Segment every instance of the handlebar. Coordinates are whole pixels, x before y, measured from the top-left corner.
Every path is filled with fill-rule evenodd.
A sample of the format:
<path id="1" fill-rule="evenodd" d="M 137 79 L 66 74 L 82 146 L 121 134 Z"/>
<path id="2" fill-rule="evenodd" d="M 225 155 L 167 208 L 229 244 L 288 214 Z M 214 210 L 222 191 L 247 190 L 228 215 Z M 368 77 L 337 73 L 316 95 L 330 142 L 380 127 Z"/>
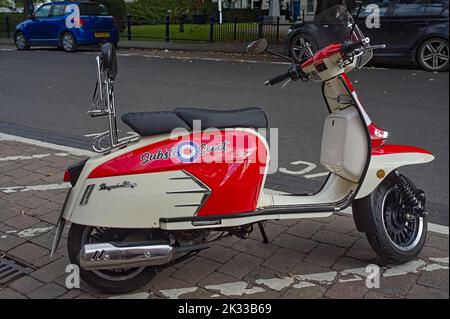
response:
<path id="1" fill-rule="evenodd" d="M 369 44 L 370 41 L 369 38 L 365 38 L 357 41 L 351 41 L 351 40 L 343 42 L 342 49 L 343 53 L 347 56 L 352 56 L 355 51 L 365 45 Z"/>
<path id="2" fill-rule="evenodd" d="M 299 79 L 303 79 L 301 80 L 306 81 L 308 80 L 308 76 L 303 72 L 299 66 L 295 65 L 292 65 L 289 70 L 284 74 L 279 75 L 265 82 L 266 87 L 267 86 L 272 86 L 279 83 L 289 79 L 289 80 L 296 81 Z"/>
<path id="3" fill-rule="evenodd" d="M 288 71 L 287 73 L 279 75 L 271 79 L 266 81 L 265 84 L 267 86 L 272 86 L 279 83 L 284 81 L 290 78 L 290 75 Z"/>

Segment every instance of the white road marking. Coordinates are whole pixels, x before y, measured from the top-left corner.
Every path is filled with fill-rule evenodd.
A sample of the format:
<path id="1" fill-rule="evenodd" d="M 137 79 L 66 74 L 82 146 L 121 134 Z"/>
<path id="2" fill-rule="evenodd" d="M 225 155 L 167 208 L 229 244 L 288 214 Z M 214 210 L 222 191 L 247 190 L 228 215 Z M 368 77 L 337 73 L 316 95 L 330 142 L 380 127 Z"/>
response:
<path id="1" fill-rule="evenodd" d="M 442 258 L 428 258 L 431 260 L 438 263 L 449 264 L 449 257 L 446 257 Z"/>
<path id="2" fill-rule="evenodd" d="M 299 275 L 293 276 L 300 281 L 304 281 L 322 283 L 332 283 L 335 279 L 337 275 L 337 271 L 331 271 L 333 272 L 328 272 L 313 274 L 301 275 Z"/>
<path id="3" fill-rule="evenodd" d="M 400 265 L 396 265 L 388 269 L 383 273 L 383 277 L 389 277 L 403 275 L 410 273 L 416 273 L 427 264 L 425 261 L 421 260 L 416 260 Z"/>
<path id="4" fill-rule="evenodd" d="M 321 172 L 323 173 L 319 173 L 304 175 L 304 177 L 309 179 L 310 178 L 314 178 L 326 176 L 330 174 L 330 172 Z"/>
<path id="5" fill-rule="evenodd" d="M 72 147 L 55 144 L 41 141 L 7 134 L 3 133 L 0 133 L 0 140 L 9 141 L 14 141 L 41 147 L 51 149 L 62 151 L 72 155 L 81 156 L 92 156 L 96 154 L 94 152 Z"/>
<path id="6" fill-rule="evenodd" d="M 169 299 L 178 299 L 181 295 L 189 293 L 194 292 L 199 288 L 197 287 L 187 287 L 189 288 L 172 289 L 164 290 L 160 290 L 161 293 Z"/>
<path id="7" fill-rule="evenodd" d="M 231 282 L 233 283 L 228 283 L 216 285 L 211 285 L 205 286 L 206 289 L 211 290 L 218 290 L 222 295 L 229 296 L 237 296 L 248 295 L 266 291 L 262 288 L 257 286 L 251 288 L 247 288 L 248 284 L 247 282 Z"/>
<path id="8" fill-rule="evenodd" d="M 302 289 L 315 286 L 318 284 L 333 284 L 337 278 L 339 282 L 344 282 L 350 280 L 341 278 L 351 274 L 355 275 L 350 281 L 362 281 L 371 273 L 366 273 L 366 267 L 347 269 L 337 272 L 329 272 L 308 274 L 296 275 L 290 277 L 258 279 L 254 282 L 258 285 L 265 286 L 277 292 L 290 287 L 297 289 Z M 448 266 L 442 265 L 433 261 L 448 263 L 448 257 L 443 258 L 429 258 L 430 262 L 418 259 L 403 265 L 393 265 L 386 267 L 380 269 L 382 275 L 387 278 L 396 276 L 400 276 L 421 271 L 432 271 L 444 269 L 448 269 Z M 242 296 L 246 294 L 253 294 L 267 291 L 259 286 L 255 286 L 251 288 L 246 287 L 250 284 L 246 282 L 231 282 L 223 284 L 204 286 L 208 290 L 218 290 L 222 295 L 229 296 Z M 161 290 L 160 292 L 165 296 L 169 298 L 177 298 L 182 294 L 194 291 L 199 287 L 190 287 L 188 288 Z M 298 282 L 294 284 L 295 280 L 289 280 L 295 278 Z M 212 296 L 217 296 L 217 294 L 212 294 Z"/>
<path id="9" fill-rule="evenodd" d="M 449 268 L 448 266 L 437 264 L 429 264 L 431 265 L 427 265 L 423 270 L 429 272 L 437 270 L 448 270 Z"/>
<path id="10" fill-rule="evenodd" d="M 38 235 L 52 230 L 54 228 L 52 227 L 44 227 L 40 228 L 30 228 L 20 231 L 17 235 L 22 238 L 33 237 Z"/>
<path id="11" fill-rule="evenodd" d="M 141 293 L 130 294 L 114 296 L 108 297 L 108 299 L 147 299 L 150 295 L 149 293 L 145 292 L 139 292 Z"/>
<path id="12" fill-rule="evenodd" d="M 255 280 L 256 284 L 265 285 L 269 287 L 269 288 L 273 290 L 280 291 L 294 283 L 294 278 L 290 277 L 285 277 L 281 278 L 261 279 Z"/>
<path id="13" fill-rule="evenodd" d="M 298 283 L 294 285 L 293 284 L 293 288 L 297 289 L 301 289 L 311 287 L 317 286 L 316 285 L 310 282 L 304 281 L 302 281 Z"/>
<path id="14" fill-rule="evenodd" d="M 21 160 L 25 160 L 40 159 L 53 155 L 61 157 L 64 157 L 70 155 L 66 153 L 55 153 L 53 154 L 43 154 L 25 155 L 21 155 L 4 157 L 0 157 L 0 162 L 10 161 Z"/>
<path id="15" fill-rule="evenodd" d="M 224 58 L 194 57 L 172 56 L 156 55 L 136 53 L 117 53 L 118 56 L 129 57 L 139 57 L 161 59 L 172 59 L 192 62 L 192 60 L 202 61 L 225 62 L 245 63 L 254 64 L 261 64 L 284 65 L 291 65 L 291 62 L 277 61 L 251 60 L 244 59 L 228 58 L 230 59 Z M 364 67 L 361 69 L 368 70 L 389 70 L 391 69 L 380 67 Z M 80 54 L 93 55 L 98 55 L 98 52 L 83 52 Z M 230 52 L 230 54 L 246 54 L 235 52 L 237 53 Z M 171 50 L 174 51 L 178 51 L 187 52 L 182 50 Z M 418 70 L 412 70 L 415 71 L 422 72 L 424 71 Z M 151 49 L 154 50 L 163 50 L 161 49 Z M 169 52 L 168 50 L 164 50 L 165 52 Z"/>
<path id="16" fill-rule="evenodd" d="M 17 234 L 18 237 L 23 238 L 34 237 L 41 234 L 51 231 L 53 228 L 52 226 L 50 227 L 32 228 L 28 228 L 20 231 L 16 230 L 11 230 L 3 232 L 7 234 L 8 235 L 2 235 L 0 238 L 3 239 L 7 238 L 9 234 Z"/>
<path id="17" fill-rule="evenodd" d="M 300 165 L 306 165 L 306 167 L 300 170 L 296 171 L 289 170 L 283 167 L 279 168 L 279 171 L 282 173 L 293 175 L 303 175 L 315 169 L 318 166 L 314 163 L 309 162 L 298 160 L 300 161 L 295 161 L 290 163 L 290 164 L 295 166 Z"/>
<path id="18" fill-rule="evenodd" d="M 7 193 L 7 194 L 12 193 L 18 192 L 35 191 L 44 191 L 49 190 L 64 189 L 69 188 L 71 187 L 70 183 L 64 183 L 60 184 L 49 184 L 39 185 L 23 186 L 1 187 L 0 188 L 0 192 Z"/>
<path id="19" fill-rule="evenodd" d="M 429 231 L 437 233 L 447 235 L 448 237 L 449 233 L 449 228 L 448 226 L 431 223 L 428 223 L 428 229 Z"/>

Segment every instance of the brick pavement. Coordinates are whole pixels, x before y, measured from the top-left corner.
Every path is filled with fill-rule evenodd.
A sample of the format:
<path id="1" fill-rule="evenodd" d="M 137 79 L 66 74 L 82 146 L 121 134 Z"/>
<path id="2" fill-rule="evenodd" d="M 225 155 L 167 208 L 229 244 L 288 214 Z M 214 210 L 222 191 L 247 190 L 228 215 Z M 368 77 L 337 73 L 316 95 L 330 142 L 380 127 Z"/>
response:
<path id="1" fill-rule="evenodd" d="M 425 246 L 417 261 L 402 266 L 382 268 L 380 288 L 368 289 L 365 284 L 367 273 L 363 272 L 366 265 L 379 262 L 363 235 L 356 231 L 351 215 L 336 215 L 325 219 L 273 221 L 267 223 L 267 232 L 270 240 L 270 244 L 263 244 L 257 230 L 247 239 L 229 238 L 214 244 L 211 248 L 184 262 L 164 269 L 142 290 L 128 296 L 113 296 L 100 293 L 83 283 L 80 288 L 70 290 L 65 287 L 66 267 L 69 263 L 65 241 L 67 233 L 66 228 L 59 248 L 53 259 L 49 256 L 56 221 L 67 190 L 62 183 L 64 168 L 82 158 L 64 152 L 16 142 L 0 140 L 0 254 L 32 268 L 31 273 L 0 287 L 0 299 L 11 298 L 234 298 L 449 298 L 448 236 L 430 232 Z M 36 185 L 52 185 L 57 189 L 37 190 Z M 13 159 L 19 155 L 22 159 Z"/>

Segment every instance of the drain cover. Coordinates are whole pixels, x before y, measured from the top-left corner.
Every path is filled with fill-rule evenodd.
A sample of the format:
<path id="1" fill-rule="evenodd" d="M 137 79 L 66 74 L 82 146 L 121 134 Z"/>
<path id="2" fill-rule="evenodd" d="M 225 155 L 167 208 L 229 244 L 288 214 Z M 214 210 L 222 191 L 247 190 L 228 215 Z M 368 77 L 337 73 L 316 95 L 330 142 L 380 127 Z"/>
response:
<path id="1" fill-rule="evenodd" d="M 33 270 L 29 267 L 25 267 L 21 265 L 20 265 L 13 261 L 5 258 L 4 257 L 0 257 L 0 285 L 4 285 L 9 283 L 31 272 Z"/>

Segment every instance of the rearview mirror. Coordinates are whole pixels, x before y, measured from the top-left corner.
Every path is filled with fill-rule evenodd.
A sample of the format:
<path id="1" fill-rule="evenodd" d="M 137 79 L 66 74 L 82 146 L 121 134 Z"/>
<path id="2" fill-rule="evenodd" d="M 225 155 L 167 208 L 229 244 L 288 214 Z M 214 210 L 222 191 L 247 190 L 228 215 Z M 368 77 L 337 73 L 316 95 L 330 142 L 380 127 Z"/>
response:
<path id="1" fill-rule="evenodd" d="M 102 65 L 101 63 L 102 69 L 103 72 L 104 70 L 107 74 L 109 79 L 113 80 L 116 78 L 117 72 L 117 64 L 116 49 L 114 45 L 114 44 L 108 42 L 108 43 L 103 44 L 101 48 L 101 56 Z"/>
<path id="2" fill-rule="evenodd" d="M 268 42 L 267 40 L 263 38 L 264 39 L 259 39 L 252 42 L 247 45 L 247 53 L 253 53 L 260 54 L 264 52 L 267 48 L 268 46 Z"/>

